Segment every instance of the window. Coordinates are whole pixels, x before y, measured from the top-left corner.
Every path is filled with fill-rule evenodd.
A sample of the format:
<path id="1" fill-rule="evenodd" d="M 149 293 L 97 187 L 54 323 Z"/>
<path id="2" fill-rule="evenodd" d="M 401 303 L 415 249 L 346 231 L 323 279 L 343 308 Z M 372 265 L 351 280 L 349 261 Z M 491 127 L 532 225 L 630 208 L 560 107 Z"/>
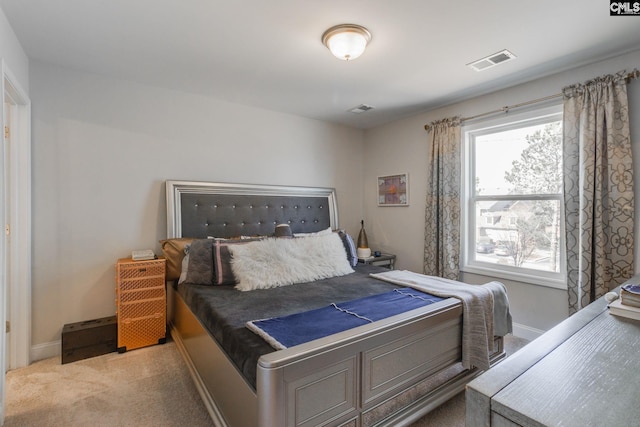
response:
<path id="1" fill-rule="evenodd" d="M 497 120 L 466 126 L 463 130 L 465 141 L 465 186 L 464 225 L 467 238 L 463 266 L 464 271 L 556 287 L 564 287 L 564 253 L 562 188 L 562 114 L 559 106 L 549 109 L 526 113 L 515 116 L 510 115 Z"/>

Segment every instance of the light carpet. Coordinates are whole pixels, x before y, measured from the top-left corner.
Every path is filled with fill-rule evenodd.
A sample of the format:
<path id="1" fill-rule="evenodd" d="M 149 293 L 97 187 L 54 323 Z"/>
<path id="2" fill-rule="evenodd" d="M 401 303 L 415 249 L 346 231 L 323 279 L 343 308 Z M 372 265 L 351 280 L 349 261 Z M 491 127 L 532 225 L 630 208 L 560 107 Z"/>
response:
<path id="1" fill-rule="evenodd" d="M 465 399 L 464 392 L 461 392 L 410 426 L 411 427 L 465 427 Z M 530 341 L 508 334 L 504 340 L 504 346 L 507 357 L 511 355 L 526 345 Z"/>
<path id="2" fill-rule="evenodd" d="M 6 383 L 5 427 L 24 426 L 36 427 L 43 426 L 110 426 L 209 426 L 213 425 L 192 381 L 186 366 L 173 342 L 167 344 L 137 349 L 121 354 L 113 353 L 62 365 L 57 357 L 39 361 L 27 367 L 7 372 Z"/>
<path id="3" fill-rule="evenodd" d="M 58 357 L 36 362 L 27 367 L 8 372 L 6 382 L 6 398 L 5 427 L 26 426 L 34 427 L 47 426 L 83 427 L 120 426 L 173 426 L 208 427 L 213 425 L 192 381 L 187 368 L 173 342 L 130 351 L 122 354 L 114 353 L 62 365 Z M 465 426 L 464 393 L 460 393 L 450 400 L 415 423 L 410 427 L 440 427 Z M 524 345 L 527 341 L 508 335 L 504 341 L 508 356 Z"/>

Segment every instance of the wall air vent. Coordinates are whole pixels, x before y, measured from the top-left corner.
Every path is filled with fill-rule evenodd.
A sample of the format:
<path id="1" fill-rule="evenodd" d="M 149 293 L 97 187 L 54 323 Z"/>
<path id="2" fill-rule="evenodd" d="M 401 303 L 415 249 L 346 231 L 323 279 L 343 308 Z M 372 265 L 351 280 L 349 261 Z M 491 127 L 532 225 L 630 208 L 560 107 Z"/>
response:
<path id="1" fill-rule="evenodd" d="M 369 105 L 363 104 L 360 105 L 347 111 L 358 114 L 374 109 L 375 107 Z"/>
<path id="2" fill-rule="evenodd" d="M 516 58 L 517 57 L 506 49 L 488 56 L 484 58 L 480 59 L 466 65 L 474 70 L 479 72 L 485 70 L 494 66 L 508 61 Z"/>

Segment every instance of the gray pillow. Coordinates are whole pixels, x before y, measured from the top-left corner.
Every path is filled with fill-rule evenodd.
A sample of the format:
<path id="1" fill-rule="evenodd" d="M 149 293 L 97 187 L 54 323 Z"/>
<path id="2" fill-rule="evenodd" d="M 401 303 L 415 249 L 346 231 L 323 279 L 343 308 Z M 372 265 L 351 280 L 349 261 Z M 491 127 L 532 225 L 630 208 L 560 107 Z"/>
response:
<path id="1" fill-rule="evenodd" d="M 213 248 L 213 239 L 197 239 L 192 241 L 188 250 L 189 258 L 185 282 L 187 283 L 203 285 L 213 285 L 214 279 Z"/>

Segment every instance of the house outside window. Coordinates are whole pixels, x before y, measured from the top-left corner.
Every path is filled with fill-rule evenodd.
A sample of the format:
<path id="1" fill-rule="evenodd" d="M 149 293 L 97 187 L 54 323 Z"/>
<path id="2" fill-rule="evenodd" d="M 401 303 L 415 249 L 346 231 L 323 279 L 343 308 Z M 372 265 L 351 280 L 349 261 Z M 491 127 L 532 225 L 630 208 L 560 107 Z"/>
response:
<path id="1" fill-rule="evenodd" d="M 562 114 L 560 105 L 474 124 L 464 127 L 465 148 L 464 189 L 464 229 L 466 245 L 463 249 L 463 271 L 565 289 L 564 236 L 562 190 Z"/>

